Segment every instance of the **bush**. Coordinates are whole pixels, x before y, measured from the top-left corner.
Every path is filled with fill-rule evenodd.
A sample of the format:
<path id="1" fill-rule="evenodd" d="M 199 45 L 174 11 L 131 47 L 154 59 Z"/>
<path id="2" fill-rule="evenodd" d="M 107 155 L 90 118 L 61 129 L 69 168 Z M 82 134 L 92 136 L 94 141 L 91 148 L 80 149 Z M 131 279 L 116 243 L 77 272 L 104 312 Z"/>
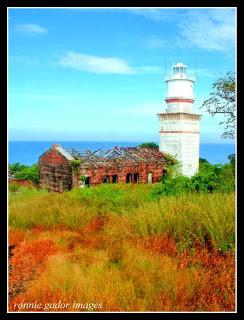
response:
<path id="1" fill-rule="evenodd" d="M 200 159 L 199 164 L 199 172 L 190 178 L 185 176 L 180 176 L 175 174 L 174 161 L 173 163 L 174 158 L 171 159 L 171 156 L 168 156 L 167 171 L 167 175 L 165 175 L 161 178 L 162 183 L 155 186 L 151 193 L 153 197 L 158 197 L 162 195 L 175 195 L 190 192 L 209 192 L 211 193 L 215 191 L 227 192 L 231 192 L 235 190 L 235 163 L 233 155 L 228 156 L 230 163 L 223 165 L 219 164 L 213 165 L 205 159 Z M 176 169 L 178 164 L 176 163 Z"/>
<path id="2" fill-rule="evenodd" d="M 21 164 L 18 162 L 17 163 L 9 164 L 9 168 L 10 172 L 14 175 L 19 172 L 21 172 L 25 169 L 29 167 L 28 166 Z"/>
<path id="3" fill-rule="evenodd" d="M 26 166 L 20 171 L 17 171 L 14 178 L 19 179 L 29 180 L 36 184 L 40 183 L 39 182 L 39 169 L 38 164 L 35 164 L 31 166 L 30 167 Z"/>
<path id="4" fill-rule="evenodd" d="M 152 142 L 146 142 L 144 143 L 143 143 L 139 145 L 138 146 L 138 147 L 143 148 L 151 148 L 158 149 L 159 147 L 156 143 Z"/>

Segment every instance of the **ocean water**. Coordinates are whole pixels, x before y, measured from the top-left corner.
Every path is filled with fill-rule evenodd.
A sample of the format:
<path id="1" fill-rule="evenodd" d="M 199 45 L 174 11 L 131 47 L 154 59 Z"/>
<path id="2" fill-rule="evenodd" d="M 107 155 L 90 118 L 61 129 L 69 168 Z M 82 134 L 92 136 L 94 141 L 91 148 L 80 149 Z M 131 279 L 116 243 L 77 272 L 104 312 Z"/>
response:
<path id="1" fill-rule="evenodd" d="M 120 146 L 125 147 L 132 146 L 136 146 L 143 142 L 128 142 L 104 141 L 106 142 L 98 141 L 9 141 L 8 148 L 8 161 L 10 164 L 18 162 L 27 165 L 31 165 L 38 162 L 40 155 L 50 148 L 53 143 L 59 143 L 62 147 L 67 148 L 73 148 L 82 151 L 89 149 L 94 151 L 100 148 L 105 149 L 109 149 L 115 146 Z M 215 164 L 219 163 L 222 164 L 229 162 L 227 158 L 229 154 L 235 153 L 235 143 L 200 143 L 200 157 L 208 160 L 210 163 Z"/>

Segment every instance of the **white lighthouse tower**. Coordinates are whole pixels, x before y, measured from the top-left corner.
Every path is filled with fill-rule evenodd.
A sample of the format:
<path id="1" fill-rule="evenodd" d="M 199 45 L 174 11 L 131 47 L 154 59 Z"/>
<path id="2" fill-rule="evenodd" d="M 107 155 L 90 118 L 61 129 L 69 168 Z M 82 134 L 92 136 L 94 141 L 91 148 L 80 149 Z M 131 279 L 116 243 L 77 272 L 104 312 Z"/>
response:
<path id="1" fill-rule="evenodd" d="M 187 66 L 181 63 L 178 63 L 172 66 L 172 74 L 165 77 L 165 81 L 167 84 L 167 95 L 165 99 L 166 105 L 166 112 L 157 114 L 160 120 L 160 145 L 159 147 L 160 151 L 170 154 L 178 159 L 181 163 L 181 173 L 186 176 L 191 176 L 198 172 L 199 162 L 199 122 L 202 115 L 192 113 L 192 107 L 194 100 L 193 85 L 196 77 L 187 75 Z"/>

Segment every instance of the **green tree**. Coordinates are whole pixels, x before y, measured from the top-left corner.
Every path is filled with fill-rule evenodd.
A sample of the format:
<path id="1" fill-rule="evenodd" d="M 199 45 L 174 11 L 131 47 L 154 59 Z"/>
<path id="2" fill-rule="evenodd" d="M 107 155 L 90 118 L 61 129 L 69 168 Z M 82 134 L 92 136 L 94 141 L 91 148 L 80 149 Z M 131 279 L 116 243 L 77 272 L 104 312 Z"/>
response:
<path id="1" fill-rule="evenodd" d="M 29 167 L 28 166 L 21 164 L 18 162 L 17 163 L 9 164 L 9 171 L 14 175 L 19 172 L 21 172 L 25 169 Z"/>
<path id="2" fill-rule="evenodd" d="M 152 142 L 146 142 L 144 143 L 143 143 L 139 145 L 138 146 L 138 147 L 143 148 L 151 148 L 158 149 L 159 147 L 156 143 Z"/>
<path id="3" fill-rule="evenodd" d="M 36 184 L 40 183 L 39 182 L 39 169 L 38 164 L 35 164 L 29 167 L 27 166 L 21 171 L 16 172 L 15 177 L 15 178 L 20 179 L 29 180 Z"/>
<path id="4" fill-rule="evenodd" d="M 228 156 L 228 160 L 231 162 L 229 163 L 235 167 L 235 154 L 231 154 Z"/>
<path id="5" fill-rule="evenodd" d="M 229 71 L 225 76 L 218 79 L 213 83 L 212 87 L 213 91 L 210 93 L 210 97 L 206 100 L 202 104 L 201 108 L 205 108 L 205 110 L 213 116 L 217 114 L 222 114 L 225 116 L 226 120 L 220 122 L 219 124 L 225 125 L 223 135 L 222 133 L 222 138 L 228 138 L 233 139 L 235 138 L 236 120 L 236 95 L 235 90 L 236 84 L 235 73 Z"/>
<path id="6" fill-rule="evenodd" d="M 209 163 L 209 161 L 204 158 L 199 158 L 199 164 L 204 163 Z"/>

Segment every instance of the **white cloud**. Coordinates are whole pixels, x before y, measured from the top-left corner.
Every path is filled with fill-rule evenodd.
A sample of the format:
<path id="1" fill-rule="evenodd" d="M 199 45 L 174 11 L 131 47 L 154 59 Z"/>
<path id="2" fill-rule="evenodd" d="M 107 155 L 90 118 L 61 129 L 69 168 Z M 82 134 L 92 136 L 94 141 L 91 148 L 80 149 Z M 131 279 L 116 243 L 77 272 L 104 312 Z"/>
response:
<path id="1" fill-rule="evenodd" d="M 87 72 L 98 73 L 122 74 L 131 74 L 135 73 L 133 69 L 128 64 L 125 60 L 119 58 L 113 57 L 102 57 L 77 53 L 73 52 L 68 52 L 60 58 L 59 63 L 61 66 Z"/>
<path id="2" fill-rule="evenodd" d="M 157 9 L 130 9 L 130 13 L 131 12 L 137 15 L 141 15 L 151 20 L 156 20 L 161 21 L 159 20 L 164 20 L 164 11 Z"/>
<path id="3" fill-rule="evenodd" d="M 130 9 L 129 11 L 134 14 L 143 16 L 147 19 L 156 21 L 161 22 L 159 21 L 172 22 L 177 22 L 183 19 L 184 15 L 187 11 L 187 9 L 169 8 L 157 8 L 151 9 L 141 8 L 143 9 L 138 8 L 136 9 Z"/>
<path id="4" fill-rule="evenodd" d="M 207 11 L 195 10 L 189 10 L 184 20 L 179 23 L 180 31 L 180 35 L 178 39 L 179 45 L 185 47 L 197 47 L 203 49 L 217 51 L 228 51 L 233 49 L 235 44 L 235 35 L 236 29 L 234 15 L 234 11 L 225 9 L 211 9 Z"/>
<path id="5" fill-rule="evenodd" d="M 163 21 L 167 23 L 174 23 L 175 27 L 178 27 L 178 35 L 173 40 L 174 45 L 181 47 L 196 47 L 200 49 L 227 52 L 233 50 L 235 43 L 236 32 L 235 17 L 235 8 L 189 9 L 170 8 L 172 9 L 132 9 L 130 12 L 137 15 L 141 15 L 148 19 L 160 22 Z M 158 38 L 156 42 L 151 44 L 157 46 L 157 43 L 161 48 L 164 44 L 163 39 Z"/>
<path id="6" fill-rule="evenodd" d="M 16 25 L 15 26 L 15 30 L 21 33 L 26 34 L 42 34 L 47 33 L 47 29 L 37 24 L 18 24 Z"/>
<path id="7" fill-rule="evenodd" d="M 162 72 L 162 66 L 136 66 L 132 67 L 124 60 L 119 58 L 113 57 L 101 57 L 90 55 L 83 54 L 72 52 L 68 52 L 59 59 L 59 65 L 68 68 L 95 73 L 106 74 L 157 74 Z"/>

